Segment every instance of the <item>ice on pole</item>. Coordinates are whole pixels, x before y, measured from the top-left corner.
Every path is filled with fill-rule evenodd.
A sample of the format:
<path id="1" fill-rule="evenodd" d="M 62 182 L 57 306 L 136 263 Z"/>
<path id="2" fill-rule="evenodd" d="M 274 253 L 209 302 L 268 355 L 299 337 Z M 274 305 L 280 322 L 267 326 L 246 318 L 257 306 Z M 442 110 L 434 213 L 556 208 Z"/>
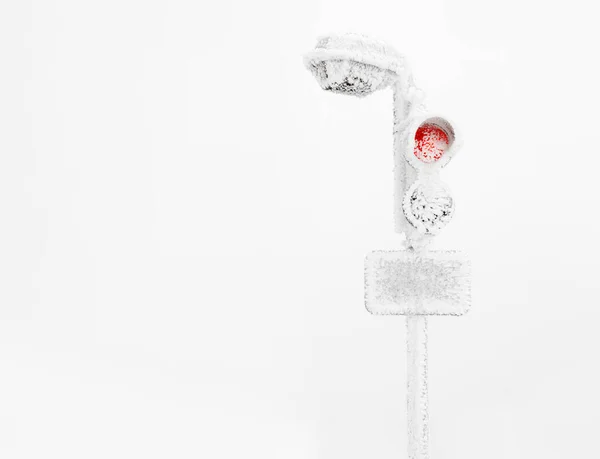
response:
<path id="1" fill-rule="evenodd" d="M 314 49 L 304 57 L 304 63 L 324 90 L 334 93 L 364 97 L 376 91 L 390 87 L 393 93 L 394 123 L 393 127 L 394 151 L 394 203 L 395 231 L 404 235 L 403 250 L 371 252 L 365 259 L 365 304 L 368 311 L 378 315 L 405 315 L 407 336 L 407 399 L 408 459 L 429 459 L 429 428 L 427 338 L 428 315 L 460 316 L 468 311 L 471 303 L 470 262 L 464 253 L 456 251 L 441 251 L 428 249 L 434 237 L 448 224 L 454 215 L 455 203 L 449 187 L 440 180 L 440 171 L 454 156 L 461 146 L 461 140 L 454 124 L 446 118 L 428 112 L 423 102 L 423 93 L 415 86 L 411 72 L 403 56 L 386 44 L 358 34 L 346 34 L 320 37 Z"/>

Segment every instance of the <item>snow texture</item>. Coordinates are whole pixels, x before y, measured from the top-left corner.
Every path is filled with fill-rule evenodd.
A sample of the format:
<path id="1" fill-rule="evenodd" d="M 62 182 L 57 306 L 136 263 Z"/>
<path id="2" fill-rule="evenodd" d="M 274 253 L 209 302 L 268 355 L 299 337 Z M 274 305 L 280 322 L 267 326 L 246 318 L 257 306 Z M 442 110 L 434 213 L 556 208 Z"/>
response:
<path id="1" fill-rule="evenodd" d="M 403 210 L 407 219 L 420 233 L 435 235 L 451 220 L 454 212 L 454 201 L 448 188 L 442 182 L 438 181 L 423 182 L 418 180 L 411 186 L 405 194 L 403 204 Z"/>
<path id="2" fill-rule="evenodd" d="M 420 233 L 407 220 L 402 207 L 403 199 L 409 186 L 416 180 L 417 170 L 406 161 L 405 151 L 407 147 L 407 141 L 406 137 L 410 130 L 411 120 L 422 115 L 425 110 L 423 103 L 424 96 L 422 92 L 415 87 L 412 81 L 412 77 L 407 77 L 406 81 L 397 81 L 393 88 L 394 124 L 393 130 L 394 144 L 394 205 L 395 231 L 406 236 L 407 247 L 421 247 L 427 245 L 430 241 L 430 237 Z"/>
<path id="3" fill-rule="evenodd" d="M 357 34 L 342 34 L 322 37 L 318 40 L 314 50 L 305 55 L 304 60 L 305 65 L 315 77 L 323 89 L 337 93 L 353 95 L 363 97 L 394 84 L 401 83 L 404 97 L 408 98 L 412 80 L 411 74 L 405 62 L 404 57 L 393 48 L 382 42 Z"/>
<path id="4" fill-rule="evenodd" d="M 407 247 L 426 248 L 432 241 L 432 236 L 438 233 L 449 221 L 453 213 L 455 203 L 448 188 L 439 178 L 439 172 L 456 154 L 462 145 L 462 141 L 453 123 L 442 117 L 429 115 L 422 106 L 418 111 L 413 112 L 405 122 L 405 129 L 397 133 L 396 146 L 396 155 L 403 157 L 408 165 L 404 177 L 395 180 L 406 180 L 397 186 L 397 198 L 402 200 L 396 211 L 402 213 L 409 224 L 401 227 L 406 236 Z M 448 134 L 449 142 L 448 148 L 437 162 L 426 163 L 420 160 L 414 155 L 415 143 L 415 134 L 419 127 L 426 124 L 434 124 L 440 127 Z M 416 197 L 415 192 L 418 188 L 422 192 L 416 193 L 430 203 L 425 206 L 426 215 L 420 215 L 410 204 L 410 200 Z M 439 207 L 444 207 L 443 212 Z"/>
<path id="5" fill-rule="evenodd" d="M 407 399 L 408 459 L 429 459 L 429 425 L 428 382 L 428 318 L 421 316 L 408 317 L 406 319 L 407 353 Z"/>
<path id="6" fill-rule="evenodd" d="M 427 182 L 428 190 L 443 187 L 435 172 L 448 163 L 460 146 L 454 125 L 445 118 L 429 115 L 425 109 L 423 92 L 415 86 L 411 72 L 403 56 L 385 43 L 357 34 L 323 36 L 318 40 L 314 50 L 304 55 L 304 63 L 323 89 L 331 92 L 362 97 L 391 86 L 394 98 L 394 201 L 395 231 L 406 236 L 406 248 L 426 248 L 431 242 L 431 236 L 439 231 L 447 222 L 449 215 L 448 211 L 454 208 L 454 199 L 443 201 L 451 206 L 441 205 L 436 192 L 432 197 L 421 189 L 417 196 L 421 201 L 430 196 L 436 202 L 425 204 L 424 213 L 406 206 L 407 191 L 416 181 Z M 425 123 L 438 125 L 448 134 L 449 142 L 448 149 L 439 160 L 428 164 L 421 161 L 414 155 L 415 135 L 418 128 Z"/>
<path id="7" fill-rule="evenodd" d="M 309 68 L 323 89 L 331 92 L 358 96 L 363 97 L 376 91 L 387 87 L 393 79 L 393 74 L 386 70 L 380 69 L 371 65 L 353 61 L 333 59 L 335 60 L 313 61 Z"/>
<path id="8" fill-rule="evenodd" d="M 372 39 L 363 35 L 348 33 L 348 34 L 324 36 L 319 38 L 315 46 L 314 50 L 306 54 L 304 58 L 304 64 L 310 71 L 315 63 L 332 60 L 343 61 L 350 61 L 368 65 L 384 71 L 388 71 L 396 75 L 402 75 L 405 71 L 405 64 L 404 57 L 393 48 L 380 41 Z"/>
<path id="9" fill-rule="evenodd" d="M 469 311 L 471 300 L 470 262 L 464 253 L 456 251 L 416 251 L 411 249 L 400 251 L 373 251 L 365 258 L 365 306 L 370 313 L 381 315 L 462 315 Z"/>
<path id="10" fill-rule="evenodd" d="M 365 306 L 372 314 L 407 315 L 407 379 L 408 459 L 429 459 L 428 395 L 427 384 L 427 315 L 463 315 L 470 308 L 470 263 L 462 253 L 451 251 L 430 251 L 426 249 L 435 234 L 447 224 L 453 214 L 454 201 L 448 189 L 439 179 L 439 171 L 455 154 L 459 146 L 454 125 L 444 118 L 428 115 L 424 103 L 424 94 L 415 85 L 410 71 L 402 55 L 387 45 L 360 35 L 348 34 L 324 37 L 318 40 L 315 50 L 305 55 L 304 62 L 323 89 L 331 92 L 362 97 L 389 86 L 393 88 L 394 126 L 394 201 L 395 231 L 406 236 L 405 251 L 372 252 L 365 259 Z M 425 122 L 439 127 L 448 135 L 448 148 L 438 160 L 427 163 L 420 160 L 414 155 L 416 130 Z"/>

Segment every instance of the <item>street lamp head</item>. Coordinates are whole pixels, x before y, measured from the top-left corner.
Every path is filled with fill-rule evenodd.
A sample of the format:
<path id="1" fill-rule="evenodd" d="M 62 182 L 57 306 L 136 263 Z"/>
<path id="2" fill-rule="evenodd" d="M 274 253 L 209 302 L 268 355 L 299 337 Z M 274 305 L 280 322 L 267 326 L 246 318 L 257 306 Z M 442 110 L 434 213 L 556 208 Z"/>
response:
<path id="1" fill-rule="evenodd" d="M 314 50 L 308 53 L 304 58 L 305 66 L 309 69 L 323 89 L 335 93 L 353 95 L 359 97 L 364 97 L 378 90 L 388 87 L 402 75 L 405 67 L 403 57 L 391 47 L 381 42 L 357 34 L 328 35 L 319 39 Z"/>

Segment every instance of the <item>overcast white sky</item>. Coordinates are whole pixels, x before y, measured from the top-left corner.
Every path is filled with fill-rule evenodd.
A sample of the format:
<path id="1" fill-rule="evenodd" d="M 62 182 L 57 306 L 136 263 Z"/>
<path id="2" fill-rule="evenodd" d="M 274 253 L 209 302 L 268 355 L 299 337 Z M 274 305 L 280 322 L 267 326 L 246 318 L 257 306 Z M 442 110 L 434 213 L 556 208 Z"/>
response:
<path id="1" fill-rule="evenodd" d="M 465 138 L 465 147 L 442 174 L 456 197 L 456 216 L 435 242 L 438 249 L 464 249 L 473 259 L 473 309 L 466 317 L 430 320 L 430 391 L 432 459 L 600 457 L 596 434 L 600 425 L 598 305 L 598 182 L 599 30 L 594 2 L 484 1 L 281 1 L 2 0 L 0 10 L 0 455 L 4 459 L 143 458 L 384 459 L 406 457 L 404 319 L 369 316 L 363 305 L 363 256 L 371 250 L 397 248 L 400 238 L 393 233 L 391 93 L 385 90 L 362 100 L 324 93 L 302 65 L 301 57 L 323 33 L 355 31 L 386 40 L 406 55 L 431 109 L 456 121 Z"/>

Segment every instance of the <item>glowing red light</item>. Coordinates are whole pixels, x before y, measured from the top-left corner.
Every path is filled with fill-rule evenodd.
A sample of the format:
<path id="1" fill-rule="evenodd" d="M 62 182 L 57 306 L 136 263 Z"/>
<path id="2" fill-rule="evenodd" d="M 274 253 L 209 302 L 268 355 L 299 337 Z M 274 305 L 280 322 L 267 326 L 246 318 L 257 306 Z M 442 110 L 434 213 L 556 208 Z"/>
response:
<path id="1" fill-rule="evenodd" d="M 429 123 L 425 123 L 418 127 L 415 136 L 415 142 L 414 155 L 423 162 L 427 163 L 431 163 L 439 160 L 448 148 L 449 144 L 449 140 L 447 132 L 435 124 Z"/>

